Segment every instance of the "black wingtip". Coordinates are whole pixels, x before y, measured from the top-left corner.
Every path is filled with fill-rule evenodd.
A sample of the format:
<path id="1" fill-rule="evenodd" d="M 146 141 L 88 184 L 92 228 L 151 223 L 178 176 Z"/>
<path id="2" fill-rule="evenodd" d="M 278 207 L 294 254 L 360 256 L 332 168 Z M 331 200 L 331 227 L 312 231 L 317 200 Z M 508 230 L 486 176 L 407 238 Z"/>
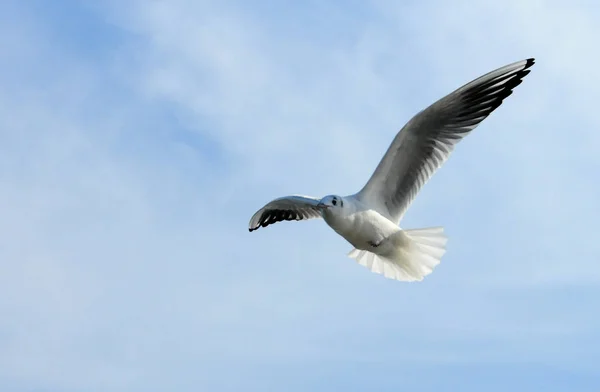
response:
<path id="1" fill-rule="evenodd" d="M 526 60 L 526 64 L 524 68 L 525 69 L 529 68 L 535 64 L 535 58 L 531 57 L 533 58 L 529 58 Z"/>

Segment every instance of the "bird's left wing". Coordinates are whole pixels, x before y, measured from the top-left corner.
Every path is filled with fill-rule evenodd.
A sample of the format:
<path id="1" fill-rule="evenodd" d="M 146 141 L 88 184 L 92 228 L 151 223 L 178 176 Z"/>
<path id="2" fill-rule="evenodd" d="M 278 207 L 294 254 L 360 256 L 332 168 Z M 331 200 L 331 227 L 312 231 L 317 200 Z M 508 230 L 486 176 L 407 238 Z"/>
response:
<path id="1" fill-rule="evenodd" d="M 251 232 L 261 227 L 265 227 L 272 224 L 286 220 L 288 221 L 295 220 L 297 221 L 318 218 L 322 217 L 321 210 L 318 206 L 320 200 L 312 197 L 297 195 L 293 195 L 275 199 L 268 203 L 253 215 L 249 223 L 249 231 Z"/>
<path id="2" fill-rule="evenodd" d="M 396 136 L 372 176 L 362 190 L 356 194 L 357 198 L 395 221 L 399 221 L 422 186 L 447 159 L 453 150 L 455 145 L 467 135 L 495 110 L 513 90 L 529 72 L 529 68 L 534 64 L 534 59 L 528 59 L 507 65 L 486 74 L 472 81 L 439 100 L 413 117 Z"/>

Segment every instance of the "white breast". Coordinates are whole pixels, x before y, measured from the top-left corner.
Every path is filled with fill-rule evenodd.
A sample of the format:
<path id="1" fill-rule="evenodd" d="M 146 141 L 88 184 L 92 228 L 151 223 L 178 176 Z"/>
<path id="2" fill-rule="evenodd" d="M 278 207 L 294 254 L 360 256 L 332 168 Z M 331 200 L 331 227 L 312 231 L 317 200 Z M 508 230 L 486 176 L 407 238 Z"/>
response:
<path id="1" fill-rule="evenodd" d="M 324 214 L 324 219 L 328 225 L 349 242 L 356 248 L 368 250 L 372 249 L 371 243 L 378 243 L 392 234 L 400 230 L 396 224 L 374 210 L 369 209 L 367 210 L 359 210 L 346 215 L 342 215 Z"/>

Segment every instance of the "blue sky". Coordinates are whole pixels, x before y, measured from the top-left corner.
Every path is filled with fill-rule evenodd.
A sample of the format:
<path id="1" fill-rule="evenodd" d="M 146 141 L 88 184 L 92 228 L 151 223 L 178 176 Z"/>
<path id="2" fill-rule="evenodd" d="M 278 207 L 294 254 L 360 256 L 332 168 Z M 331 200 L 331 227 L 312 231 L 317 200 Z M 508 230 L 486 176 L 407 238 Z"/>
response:
<path id="1" fill-rule="evenodd" d="M 597 72 L 600 7 L 592 2 L 508 1 L 339 2 L 197 1 L 61 2 L 7 0 L 0 4 L 0 199 L 0 391 L 336 391 L 543 390 L 552 391 L 597 391 L 600 386 L 600 276 L 598 228 L 600 118 L 595 107 L 600 100 L 600 76 Z M 247 221 L 266 201 L 295 192 L 317 196 L 354 193 L 365 183 L 398 129 L 419 110 L 468 81 L 498 67 L 528 57 L 538 59 L 531 73 L 508 100 L 464 141 L 417 197 L 401 225 L 410 228 L 444 225 L 451 241 L 441 264 L 420 284 L 402 284 L 369 272 L 346 256 L 352 247 L 320 221 L 284 223 L 249 234 Z"/>

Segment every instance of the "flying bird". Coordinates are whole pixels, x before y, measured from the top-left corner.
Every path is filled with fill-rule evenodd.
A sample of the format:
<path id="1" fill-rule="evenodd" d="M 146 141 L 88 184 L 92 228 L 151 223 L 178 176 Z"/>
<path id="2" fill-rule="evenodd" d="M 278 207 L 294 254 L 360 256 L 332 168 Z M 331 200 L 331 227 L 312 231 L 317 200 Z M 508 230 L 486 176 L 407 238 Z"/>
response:
<path id="1" fill-rule="evenodd" d="M 254 214 L 249 223 L 249 232 L 283 221 L 294 221 L 322 218 L 335 231 L 354 247 L 348 256 L 375 273 L 400 281 L 422 281 L 439 263 L 446 250 L 447 239 L 441 226 L 418 229 L 400 229 L 399 223 L 411 203 L 421 188 L 447 159 L 457 144 L 495 110 L 512 92 L 529 72 L 535 60 L 531 58 L 504 66 L 488 73 L 466 84 L 419 112 L 407 122 L 397 134 L 370 178 L 359 192 L 347 196 L 329 195 L 320 199 L 301 195 L 286 196 L 272 200 Z"/>

